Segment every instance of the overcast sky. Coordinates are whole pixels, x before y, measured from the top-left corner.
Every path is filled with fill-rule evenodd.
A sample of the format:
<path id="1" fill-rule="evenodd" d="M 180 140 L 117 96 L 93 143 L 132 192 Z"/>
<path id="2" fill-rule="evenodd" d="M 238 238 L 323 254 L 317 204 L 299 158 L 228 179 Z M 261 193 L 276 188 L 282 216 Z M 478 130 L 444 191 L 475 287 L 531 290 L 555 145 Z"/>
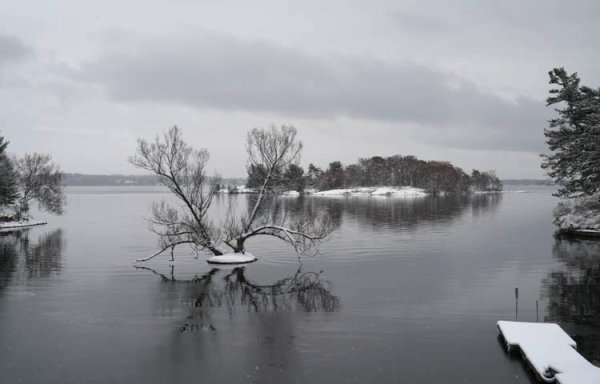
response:
<path id="1" fill-rule="evenodd" d="M 96 173 L 140 173 L 126 161 L 135 150 L 137 137 L 150 138 L 176 124 L 193 146 L 207 148 L 211 154 L 210 168 L 227 177 L 245 176 L 244 134 L 252 128 L 284 123 L 296 126 L 305 147 L 301 164 L 314 163 L 322 167 L 335 160 L 351 163 L 364 156 L 414 155 L 425 160 L 447 160 L 464 169 L 496 170 L 500 178 L 542 178 L 539 156 L 545 149 L 543 131 L 553 113 L 544 103 L 549 88 L 547 71 L 562 65 L 570 72 L 578 72 L 584 85 L 600 86 L 600 1 L 580 1 L 398 1 L 228 1 L 177 0 L 29 1 L 0 1 L 0 133 L 10 140 L 9 151 L 19 154 L 36 151 L 50 153 L 65 172 Z"/>

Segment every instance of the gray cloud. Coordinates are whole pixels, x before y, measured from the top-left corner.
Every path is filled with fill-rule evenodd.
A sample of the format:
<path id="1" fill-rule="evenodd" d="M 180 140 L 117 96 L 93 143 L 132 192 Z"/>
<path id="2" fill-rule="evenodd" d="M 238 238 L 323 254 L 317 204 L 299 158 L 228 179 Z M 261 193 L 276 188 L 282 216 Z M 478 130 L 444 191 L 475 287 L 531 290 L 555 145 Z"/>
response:
<path id="1" fill-rule="evenodd" d="M 482 91 L 473 83 L 457 76 L 413 63 L 390 63 L 358 57 L 340 57 L 320 58 L 266 43 L 249 42 L 219 35 L 204 35 L 196 38 L 134 38 L 94 60 L 83 63 L 75 76 L 80 80 L 95 82 L 105 86 L 110 95 L 117 101 L 171 103 L 211 109 L 277 113 L 281 116 L 322 119 L 344 117 L 419 125 L 425 131 L 418 134 L 439 143 L 462 148 L 479 148 L 538 152 L 544 147 L 540 139 L 547 115 L 543 102 L 527 98 L 508 101 L 496 95 Z"/>
<path id="2" fill-rule="evenodd" d="M 403 30 L 418 33 L 449 33 L 460 37 L 460 41 L 468 42 L 483 41 L 490 45 L 490 37 L 497 39 L 503 37 L 508 40 L 518 37 L 523 45 L 523 38 L 535 40 L 549 47 L 557 43 L 569 44 L 573 48 L 580 48 L 590 43 L 596 43 L 596 38 L 593 32 L 597 30 L 597 16 L 600 11 L 600 3 L 595 0 L 580 0 L 570 2 L 568 6 L 561 0 L 532 0 L 525 2 L 518 0 L 507 0 L 500 2 L 484 2 L 477 0 L 436 0 L 425 3 L 418 3 L 418 7 L 401 6 L 390 12 L 391 16 L 396 19 Z"/>
<path id="3" fill-rule="evenodd" d="M 27 57 L 30 53 L 30 49 L 19 40 L 17 38 L 0 34 L 0 68 L 8 63 L 17 61 Z"/>

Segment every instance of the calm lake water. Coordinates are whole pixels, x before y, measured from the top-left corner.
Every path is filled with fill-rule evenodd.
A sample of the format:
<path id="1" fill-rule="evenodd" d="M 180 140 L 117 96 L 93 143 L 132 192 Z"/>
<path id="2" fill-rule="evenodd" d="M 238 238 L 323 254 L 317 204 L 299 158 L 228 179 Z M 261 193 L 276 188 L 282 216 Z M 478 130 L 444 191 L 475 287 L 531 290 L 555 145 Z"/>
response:
<path id="1" fill-rule="evenodd" d="M 317 256 L 299 259 L 291 249 L 273 239 L 250 240 L 248 247 L 260 260 L 243 268 L 215 268 L 181 248 L 172 264 L 165 255 L 134 269 L 132 260 L 154 253 L 157 241 L 145 223 L 152 201 L 171 198 L 158 188 L 68 188 L 68 213 L 61 217 L 38 216 L 51 224 L 22 231 L 0 233 L 0 383 L 532 383 L 534 379 L 519 359 L 506 354 L 498 339 L 497 320 L 558 321 L 578 342 L 582 353 L 596 364 L 600 359 L 600 241 L 555 239 L 551 213 L 556 201 L 547 187 L 518 187 L 530 193 L 509 192 L 461 199 L 446 197 L 403 200 L 388 198 L 308 198 L 287 204 L 315 204 L 335 210 L 341 217 L 341 225 Z M 220 196 L 213 207 L 215 216 L 224 210 L 230 197 Z M 248 196 L 236 196 L 234 203 L 244 207 Z M 519 288 L 518 304 L 515 300 L 515 287 Z"/>

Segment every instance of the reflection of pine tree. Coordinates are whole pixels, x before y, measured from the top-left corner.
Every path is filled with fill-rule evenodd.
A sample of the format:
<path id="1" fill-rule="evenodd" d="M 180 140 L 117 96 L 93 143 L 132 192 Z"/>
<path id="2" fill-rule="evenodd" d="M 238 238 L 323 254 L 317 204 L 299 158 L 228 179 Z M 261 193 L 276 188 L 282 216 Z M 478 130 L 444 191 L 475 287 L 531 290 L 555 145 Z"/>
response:
<path id="1" fill-rule="evenodd" d="M 554 257 L 564 263 L 565 269 L 551 272 L 542 282 L 543 290 L 543 297 L 548 300 L 548 312 L 547 321 L 567 323 L 575 329 L 575 338 L 578 343 L 580 352 L 588 358 L 600 361 L 600 242 L 592 240 L 574 240 L 562 238 L 557 238 L 553 250 Z"/>
<path id="2" fill-rule="evenodd" d="M 0 288 L 8 285 L 11 280 L 29 279 L 50 276 L 62 269 L 61 256 L 63 244 L 62 231 L 58 230 L 40 236 L 36 242 L 31 242 L 29 237 L 30 233 L 28 229 L 14 231 L 0 232 Z M 21 257 L 23 262 L 18 262 Z"/>

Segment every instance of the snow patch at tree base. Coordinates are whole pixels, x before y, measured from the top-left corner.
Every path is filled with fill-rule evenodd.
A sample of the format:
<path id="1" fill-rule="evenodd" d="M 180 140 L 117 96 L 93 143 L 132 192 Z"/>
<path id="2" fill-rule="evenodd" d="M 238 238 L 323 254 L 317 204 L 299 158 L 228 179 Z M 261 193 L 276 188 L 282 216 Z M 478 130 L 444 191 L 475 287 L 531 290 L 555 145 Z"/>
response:
<path id="1" fill-rule="evenodd" d="M 249 252 L 243 253 L 229 253 L 221 255 L 209 257 L 207 260 L 208 263 L 213 264 L 242 264 L 251 263 L 257 261 L 257 258 Z"/>

